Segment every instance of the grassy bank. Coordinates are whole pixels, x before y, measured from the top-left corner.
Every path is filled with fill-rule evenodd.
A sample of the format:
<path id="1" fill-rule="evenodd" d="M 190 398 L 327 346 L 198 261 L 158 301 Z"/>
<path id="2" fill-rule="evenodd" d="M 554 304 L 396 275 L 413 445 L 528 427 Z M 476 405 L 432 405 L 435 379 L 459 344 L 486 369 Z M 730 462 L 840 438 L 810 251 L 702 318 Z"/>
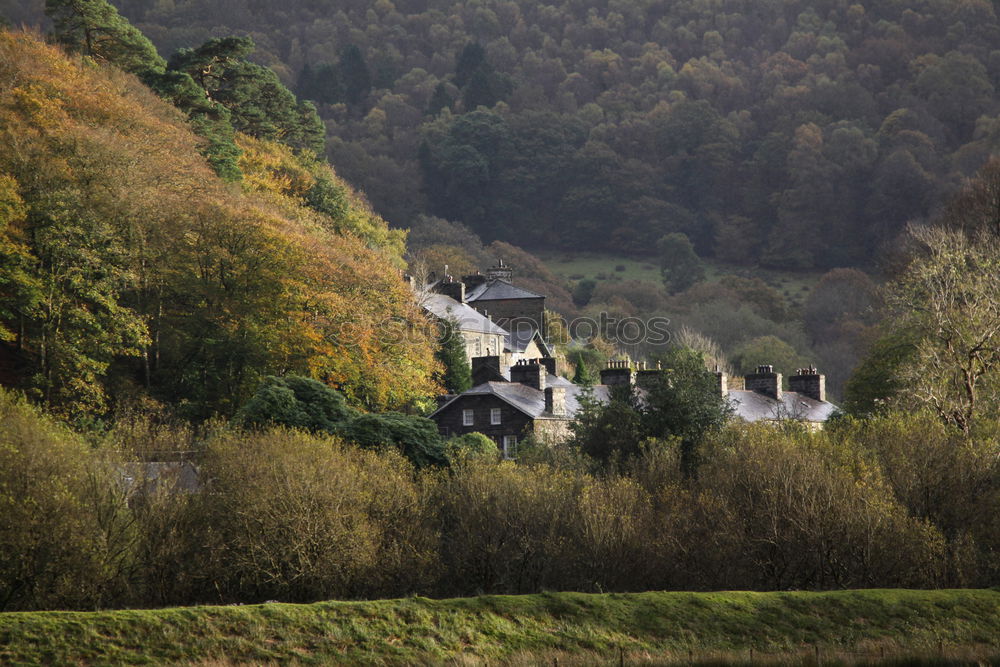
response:
<path id="1" fill-rule="evenodd" d="M 332 602 L 307 605 L 279 604 L 93 612 L 0 613 L 0 664 L 284 663 L 358 662 L 386 664 L 499 662 L 565 664 L 607 661 L 641 664 L 698 661 L 822 660 L 862 661 L 922 656 L 933 664 L 942 657 L 1000 659 L 1000 590 L 907 591 L 903 590 L 870 590 L 823 593 L 655 593 L 598 595 L 570 593 L 435 600 L 420 598 L 366 602 Z"/>

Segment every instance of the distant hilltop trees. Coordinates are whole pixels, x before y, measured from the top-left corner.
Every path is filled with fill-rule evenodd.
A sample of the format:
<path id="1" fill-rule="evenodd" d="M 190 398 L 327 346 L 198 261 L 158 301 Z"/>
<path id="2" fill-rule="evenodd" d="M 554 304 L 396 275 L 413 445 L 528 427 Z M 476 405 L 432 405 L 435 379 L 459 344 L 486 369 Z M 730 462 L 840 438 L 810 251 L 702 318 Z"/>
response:
<path id="1" fill-rule="evenodd" d="M 447 0 L 338 4 L 336 8 L 306 0 L 160 3 L 149 0 L 122 0 L 116 5 L 166 53 L 207 42 L 209 28 L 255 37 L 254 63 L 267 65 L 282 83 L 316 104 L 331 139 L 328 149 L 345 177 L 366 191 L 379 211 L 396 226 L 410 227 L 417 215 L 431 214 L 466 224 L 485 240 L 647 254 L 666 234 L 686 234 L 698 255 L 731 262 L 801 269 L 868 265 L 911 219 L 921 218 L 964 177 L 971 176 L 999 146 L 997 87 L 1000 77 L 995 36 L 1000 25 L 993 4 L 985 2 L 833 3 L 655 2 L 638 5 L 563 0 L 469 3 Z M 31 20 L 29 10 L 17 8 L 9 19 Z"/>

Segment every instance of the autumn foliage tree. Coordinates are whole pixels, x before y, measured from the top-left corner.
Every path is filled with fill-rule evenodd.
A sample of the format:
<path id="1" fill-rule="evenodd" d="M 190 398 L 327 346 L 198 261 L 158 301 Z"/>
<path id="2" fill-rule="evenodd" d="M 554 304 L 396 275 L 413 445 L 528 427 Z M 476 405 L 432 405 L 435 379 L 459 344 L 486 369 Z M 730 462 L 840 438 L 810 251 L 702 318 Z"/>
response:
<path id="1" fill-rule="evenodd" d="M 899 369 L 900 377 L 907 390 L 897 396 L 900 401 L 913 401 L 931 408 L 945 421 L 968 433 L 979 418 L 995 414 L 1000 396 L 1000 380 L 997 376 L 1000 365 L 1000 294 L 994 277 L 1000 268 L 1000 248 L 995 237 L 979 234 L 971 239 L 961 233 L 938 228 L 912 229 L 917 251 L 909 265 L 889 287 L 889 304 L 897 315 L 894 326 L 911 331 L 916 337 L 915 352 Z"/>
<path id="2" fill-rule="evenodd" d="M 0 50 L 8 66 L 0 76 L 0 133 L 7 148 L 0 157 L 6 195 L 4 251 L 23 258 L 3 267 L 3 330 L 18 333 L 18 343 L 31 360 L 31 373 L 22 380 L 57 410 L 77 416 L 103 412 L 111 395 L 123 400 L 140 387 L 155 397 L 177 403 L 193 418 L 235 410 L 266 375 L 296 372 L 340 387 L 353 404 L 371 409 L 400 407 L 435 390 L 430 375 L 436 367 L 428 324 L 398 277 L 404 235 L 393 231 L 327 166 L 298 158 L 281 145 L 244 138 L 240 168 L 245 176 L 242 192 L 225 187 L 198 152 L 200 143 L 178 110 L 155 97 L 135 79 L 116 70 L 84 68 L 27 34 L 1 33 Z M 319 186 L 336 205 L 304 205 Z"/>

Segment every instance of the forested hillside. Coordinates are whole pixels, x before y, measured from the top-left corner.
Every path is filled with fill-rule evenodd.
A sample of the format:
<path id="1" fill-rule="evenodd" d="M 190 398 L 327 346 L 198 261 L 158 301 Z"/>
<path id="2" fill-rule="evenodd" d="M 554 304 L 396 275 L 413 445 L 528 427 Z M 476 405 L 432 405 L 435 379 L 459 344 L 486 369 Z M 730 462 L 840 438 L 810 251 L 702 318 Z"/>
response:
<path id="1" fill-rule="evenodd" d="M 184 113 L 158 97 L 135 77 L 101 62 L 151 50 L 119 47 L 144 43 L 120 25 L 92 57 L 70 56 L 32 34 L 0 31 L 0 258 L 4 267 L 0 293 L 0 365 L 6 385 L 21 386 L 58 413 L 76 418 L 98 417 L 148 398 L 174 406 L 188 419 L 232 413 L 269 374 L 300 373 L 339 387 L 353 404 L 368 409 L 399 408 L 433 392 L 433 345 L 424 319 L 399 278 L 404 234 L 393 230 L 324 163 L 302 150 L 228 130 L 233 172 L 224 180 L 211 163 L 213 140 L 200 137 L 191 129 L 205 129 L 194 112 Z M 383 334 L 388 321 L 410 331 L 407 342 Z M 230 115 L 215 113 L 216 129 Z"/>
<path id="2" fill-rule="evenodd" d="M 996 586 L 1000 583 L 1000 160 L 990 157 L 998 127 L 993 78 L 1000 71 L 992 6 L 974 1 L 875 6 L 784 3 L 450 4 L 160 1 L 122 5 L 158 40 L 165 56 L 106 0 L 45 0 L 48 34 L 0 28 L 0 611 L 550 591 Z M 585 392 L 563 443 L 525 432 L 510 462 L 484 434 L 443 438 L 432 420 L 415 415 L 431 405 L 448 356 L 399 273 L 449 263 L 455 273 L 500 255 L 517 268 L 517 282 L 550 295 L 549 306 L 590 317 L 599 328 L 588 346 L 554 324 L 545 333 L 575 365 L 579 383 L 616 350 L 610 331 L 629 318 L 665 315 L 674 347 L 655 349 L 648 337 L 632 345 L 637 359 L 660 362 L 669 375 L 642 394 L 616 389 L 605 404 Z M 843 392 L 843 412 L 817 431 L 780 409 L 753 425 L 733 421 L 711 366 L 747 373 L 762 363 L 786 373 L 818 360 L 828 370 L 832 397 L 860 361 Z M 613 267 L 612 277 L 582 267 L 570 291 L 555 266 L 588 246 L 639 255 Z M 388 224 L 347 182 L 363 183 L 397 224 L 409 224 L 421 254 L 406 253 L 407 233 Z M 0 5 L 10 21 L 34 20 L 42 4 Z M 886 256 L 882 286 L 855 266 Z M 548 264 L 519 248 L 560 245 Z M 699 254 L 753 264 L 744 268 L 703 261 Z M 345 180 L 316 151 L 348 166 Z"/>
<path id="3" fill-rule="evenodd" d="M 409 0 L 366 2 L 215 0 L 120 0 L 114 3 L 166 53 L 236 31 L 251 35 L 259 46 L 255 58 L 319 106 L 330 136 L 328 151 L 347 179 L 367 192 L 378 210 L 397 226 L 410 226 L 425 212 L 464 223 L 488 240 L 648 252 L 665 233 L 684 232 L 703 256 L 778 267 L 819 268 L 869 264 L 909 219 L 925 216 L 996 148 L 1000 135 L 995 87 L 1000 76 L 997 15 L 986 0 L 826 1 L 511 0 Z M 11 21 L 36 20 L 41 2 L 3 1 Z"/>

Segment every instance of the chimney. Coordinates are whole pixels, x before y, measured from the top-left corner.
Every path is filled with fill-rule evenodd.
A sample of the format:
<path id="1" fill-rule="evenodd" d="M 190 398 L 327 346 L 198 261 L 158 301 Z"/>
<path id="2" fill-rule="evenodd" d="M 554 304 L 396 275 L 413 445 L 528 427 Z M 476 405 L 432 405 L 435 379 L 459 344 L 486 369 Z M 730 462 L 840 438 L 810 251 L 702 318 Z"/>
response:
<path id="1" fill-rule="evenodd" d="M 612 386 L 613 385 L 631 385 L 633 381 L 633 376 L 630 361 L 608 361 L 607 368 L 600 370 L 601 384 Z"/>
<path id="2" fill-rule="evenodd" d="M 564 417 L 567 415 L 566 406 L 566 391 L 565 387 L 546 387 L 544 391 L 545 397 L 545 412 L 546 412 L 558 417 Z"/>
<path id="3" fill-rule="evenodd" d="M 806 396 L 814 400 L 826 402 L 825 383 L 825 376 L 819 373 L 815 367 L 811 366 L 807 368 L 798 369 L 795 374 L 789 378 L 789 390 Z"/>
<path id="4" fill-rule="evenodd" d="M 782 393 L 781 389 L 782 379 L 782 375 L 773 371 L 773 366 L 769 365 L 762 365 L 757 367 L 756 373 L 746 375 L 744 381 L 746 390 L 753 391 L 780 400 Z"/>
<path id="5" fill-rule="evenodd" d="M 506 381 L 501 372 L 500 356 L 495 355 L 493 356 L 481 356 L 472 358 L 471 369 L 471 374 L 474 385 L 479 385 L 489 381 Z"/>
<path id="6" fill-rule="evenodd" d="M 500 258 L 496 267 L 487 268 L 487 280 L 499 280 L 508 283 L 512 282 L 512 269 L 503 262 L 502 258 Z"/>
<path id="7" fill-rule="evenodd" d="M 547 371 L 544 365 L 540 364 L 538 359 L 529 360 L 523 359 L 518 361 L 515 365 L 510 367 L 510 381 L 526 385 L 542 391 L 546 390 L 546 375 Z"/>
<path id="8" fill-rule="evenodd" d="M 485 283 L 487 278 L 478 272 L 474 274 L 467 275 L 462 277 L 462 280 L 465 284 L 468 290 L 472 290 Z"/>
<path id="9" fill-rule="evenodd" d="M 439 293 L 450 297 L 460 303 L 465 303 L 465 284 L 460 281 L 455 281 L 449 274 L 436 286 L 435 290 Z"/>
<path id="10" fill-rule="evenodd" d="M 552 357 L 543 357 L 538 360 L 546 368 L 548 373 L 552 375 L 558 375 L 558 363 L 556 358 Z"/>
<path id="11" fill-rule="evenodd" d="M 635 382 L 636 386 L 647 390 L 651 388 L 664 377 L 664 373 L 658 361 L 656 368 L 647 368 L 645 362 L 639 362 L 637 370 L 635 374 Z"/>
<path id="12" fill-rule="evenodd" d="M 716 381 L 717 392 L 724 398 L 728 397 L 729 389 L 728 375 L 723 370 L 722 372 L 717 366 L 714 374 Z"/>

